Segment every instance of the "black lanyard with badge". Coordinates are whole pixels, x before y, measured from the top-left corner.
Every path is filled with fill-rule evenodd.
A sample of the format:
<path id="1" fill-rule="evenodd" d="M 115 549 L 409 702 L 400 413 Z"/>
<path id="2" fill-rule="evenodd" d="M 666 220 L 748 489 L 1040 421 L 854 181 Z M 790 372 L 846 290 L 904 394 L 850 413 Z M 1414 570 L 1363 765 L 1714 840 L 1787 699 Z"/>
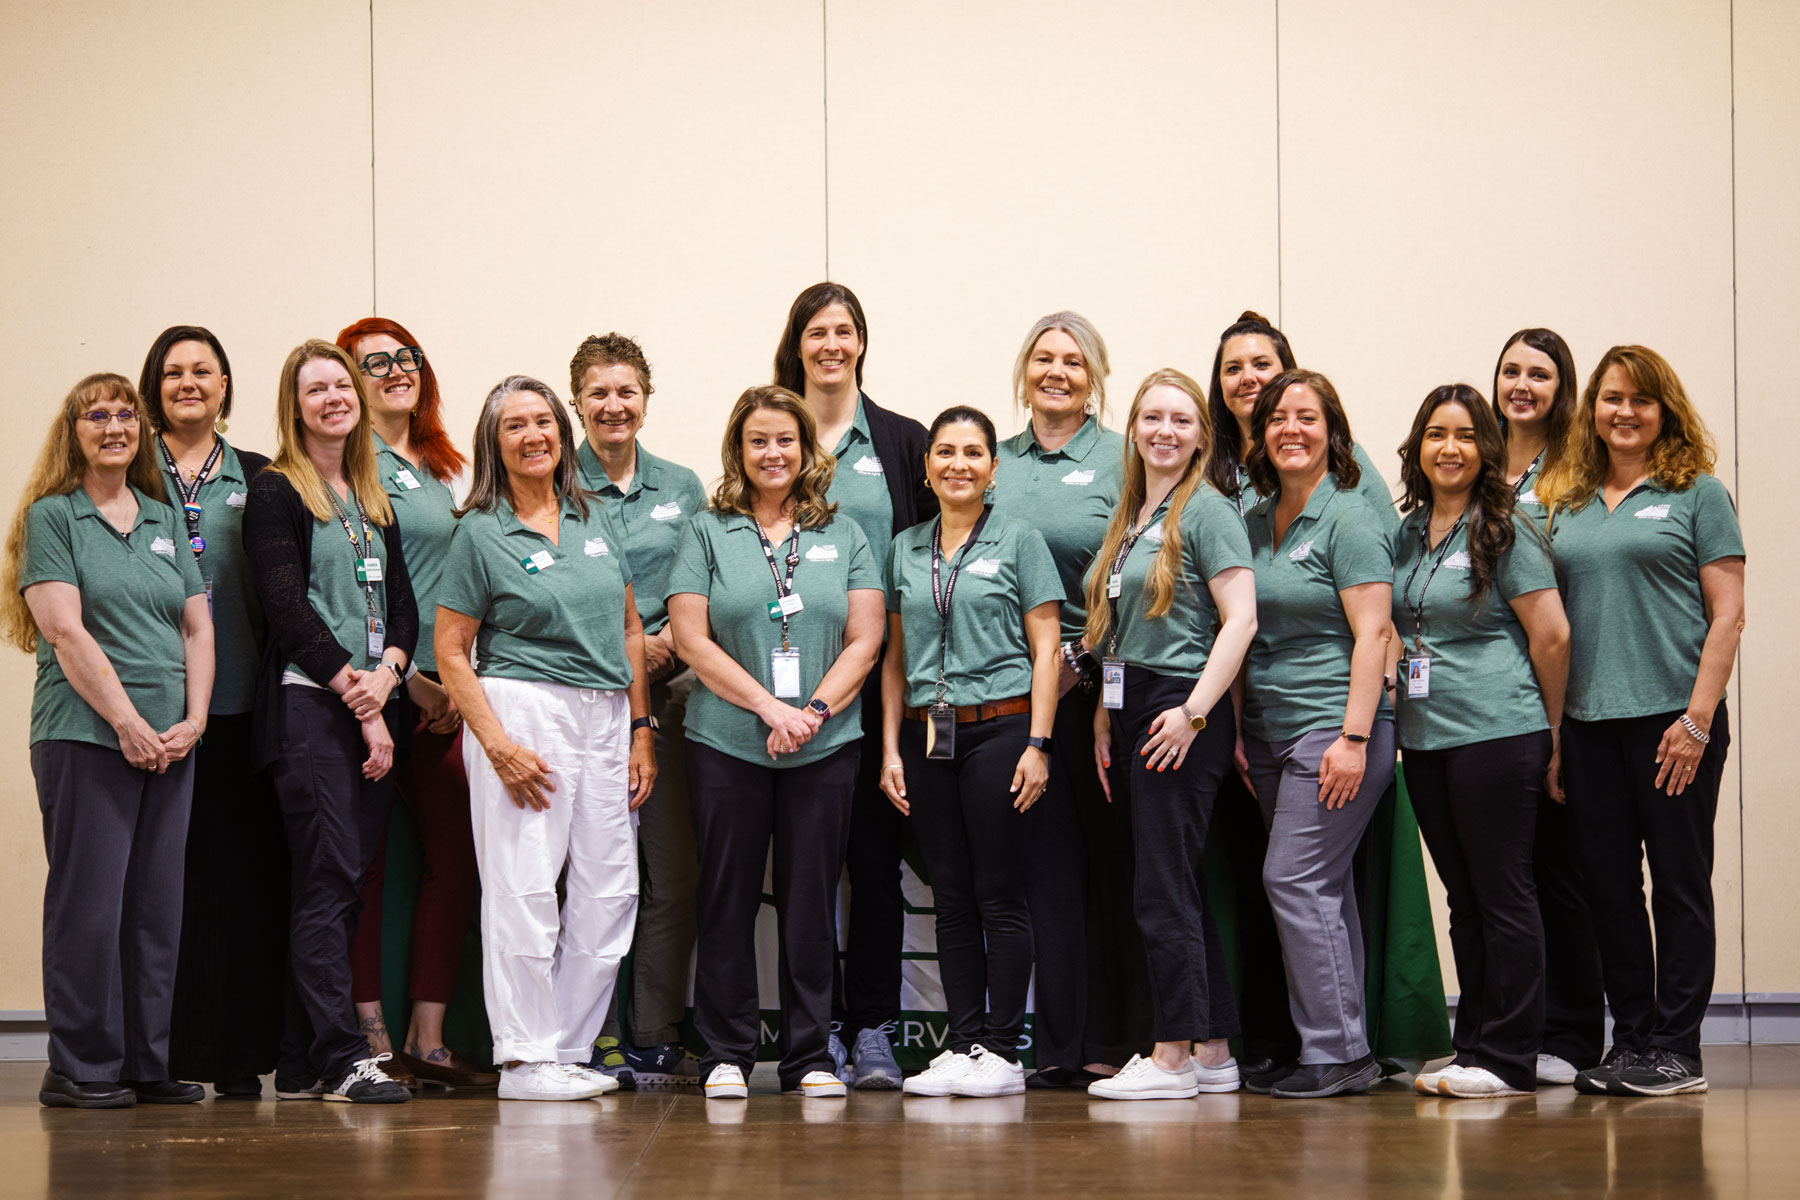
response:
<path id="1" fill-rule="evenodd" d="M 980 535 L 991 512 L 991 507 L 985 507 L 966 540 L 956 553 L 946 577 L 941 576 L 942 556 L 942 516 L 935 523 L 931 545 L 931 577 L 933 605 L 940 619 L 940 660 L 935 699 L 928 710 L 926 752 L 927 759 L 953 759 L 955 754 L 956 708 L 947 702 L 947 659 L 950 636 L 953 592 L 963 564 Z"/>
<path id="2" fill-rule="evenodd" d="M 331 499 L 334 510 L 348 538 L 355 557 L 357 581 L 363 588 L 368 609 L 367 626 L 367 646 L 370 657 L 379 660 L 385 648 L 385 626 L 374 601 L 374 585 L 384 581 L 381 561 L 374 553 L 374 545 L 366 514 L 359 497 L 355 497 L 358 521 L 363 534 L 360 541 L 334 491 L 328 485 L 327 492 Z"/>
<path id="3" fill-rule="evenodd" d="M 1172 493 L 1173 487 L 1158 503 L 1144 523 L 1134 529 L 1128 529 L 1109 571 L 1106 593 L 1111 616 L 1108 651 L 1101 664 L 1102 684 L 1102 707 L 1118 711 L 1123 708 L 1124 679 L 1124 661 L 1118 658 L 1119 615 L 1118 600 L 1122 592 L 1123 566 L 1135 544 L 1154 523 Z"/>
<path id="4" fill-rule="evenodd" d="M 200 519 L 204 508 L 198 501 L 202 485 L 212 473 L 221 456 L 224 444 L 222 439 L 215 437 L 212 448 L 202 467 L 191 479 L 191 487 L 183 484 L 180 467 L 160 435 L 156 440 L 166 467 L 173 480 L 176 492 L 179 497 L 189 536 L 189 545 L 199 562 L 207 545 L 200 531 Z M 213 581 L 209 578 L 204 581 L 210 616 L 212 608 Z"/>
<path id="5" fill-rule="evenodd" d="M 1540 450 L 1514 487 L 1515 500 L 1523 499 L 1525 487 L 1528 481 L 1533 482 L 1533 494 L 1536 499 L 1534 475 L 1540 465 L 1544 455 L 1544 451 Z"/>
<path id="6" fill-rule="evenodd" d="M 1431 510 L 1427 508 L 1420 536 L 1421 554 L 1409 573 L 1402 590 L 1402 604 L 1412 609 L 1415 629 L 1411 654 L 1407 656 L 1406 695 L 1408 699 L 1428 699 L 1430 682 L 1430 658 L 1423 641 L 1425 597 L 1435 574 L 1448 558 L 1458 533 L 1463 529 L 1468 513 L 1460 517 L 1440 542 L 1435 561 L 1427 574 L 1416 602 L 1410 599 L 1412 585 L 1420 567 L 1432 553 L 1429 542 Z"/>
<path id="7" fill-rule="evenodd" d="M 780 621 L 782 639 L 780 647 L 771 651 L 771 672 L 772 694 L 778 699 L 799 699 L 801 691 L 800 654 L 790 643 L 790 618 L 804 608 L 800 597 L 793 590 L 793 577 L 800 559 L 799 547 L 801 530 L 797 520 L 793 524 L 787 553 L 785 579 L 777 562 L 774 547 L 759 521 L 753 515 L 752 520 L 775 583 L 777 598 L 768 605 L 769 619 Z"/>

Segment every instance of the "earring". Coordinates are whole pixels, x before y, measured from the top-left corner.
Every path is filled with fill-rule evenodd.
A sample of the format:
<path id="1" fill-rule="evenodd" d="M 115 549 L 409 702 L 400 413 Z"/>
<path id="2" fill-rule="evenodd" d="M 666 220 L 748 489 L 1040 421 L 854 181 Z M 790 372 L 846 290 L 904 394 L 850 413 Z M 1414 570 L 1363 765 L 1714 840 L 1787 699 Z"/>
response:
<path id="1" fill-rule="evenodd" d="M 995 494 L 994 483 L 990 482 L 984 489 L 983 498 L 984 505 L 993 503 Z"/>
<path id="2" fill-rule="evenodd" d="M 1094 416 L 1099 412 L 1098 404 L 1091 395 L 1083 404 L 1083 413 L 1089 416 Z"/>
<path id="3" fill-rule="evenodd" d="M 228 422 L 222 417 L 215 422 L 215 431 L 219 434 L 225 434 L 228 430 Z"/>

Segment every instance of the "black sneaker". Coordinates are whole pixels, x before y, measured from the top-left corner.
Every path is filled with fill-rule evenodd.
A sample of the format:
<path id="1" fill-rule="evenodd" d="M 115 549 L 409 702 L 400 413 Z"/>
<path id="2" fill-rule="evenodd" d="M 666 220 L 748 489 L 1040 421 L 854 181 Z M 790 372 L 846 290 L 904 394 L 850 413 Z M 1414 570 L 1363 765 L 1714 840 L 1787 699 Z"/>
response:
<path id="1" fill-rule="evenodd" d="M 343 1078 L 323 1094 L 324 1099 L 330 1101 L 360 1103 L 401 1103 L 411 1100 L 410 1092 L 386 1074 L 381 1065 L 391 1057 L 386 1053 L 357 1061 Z"/>
<path id="2" fill-rule="evenodd" d="M 1361 1094 L 1380 1078 L 1381 1070 L 1371 1054 L 1348 1063 L 1302 1065 L 1270 1088 L 1268 1094 L 1275 1098 L 1324 1098 L 1341 1095 Z"/>
<path id="3" fill-rule="evenodd" d="M 1280 1083 L 1299 1069 L 1297 1061 L 1276 1062 L 1267 1058 L 1253 1064 L 1246 1069 L 1241 1066 L 1243 1089 L 1253 1094 L 1268 1095 L 1276 1084 Z"/>
<path id="4" fill-rule="evenodd" d="M 1664 1096 L 1709 1090 L 1699 1058 L 1682 1054 L 1665 1048 L 1652 1048 L 1635 1058 L 1632 1065 L 1619 1071 L 1616 1080 L 1623 1093 L 1647 1096 Z"/>
<path id="5" fill-rule="evenodd" d="M 1636 1051 L 1614 1045 L 1599 1065 L 1577 1073 L 1573 1082 L 1576 1091 L 1587 1095 L 1631 1095 L 1619 1086 L 1618 1079 L 1622 1071 L 1634 1065 L 1638 1056 Z"/>

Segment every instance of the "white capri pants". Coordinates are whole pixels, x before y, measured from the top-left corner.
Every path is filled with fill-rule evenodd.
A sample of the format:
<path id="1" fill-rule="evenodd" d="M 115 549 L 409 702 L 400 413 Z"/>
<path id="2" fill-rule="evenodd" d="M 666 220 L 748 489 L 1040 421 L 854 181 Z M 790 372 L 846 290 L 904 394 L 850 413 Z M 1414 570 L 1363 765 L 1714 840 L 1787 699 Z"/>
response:
<path id="1" fill-rule="evenodd" d="M 475 849 L 480 877 L 485 1000 L 493 1035 L 495 1061 L 585 1063 L 612 1002 L 620 962 L 632 940 L 638 893 L 637 853 L 628 797 L 629 710 L 626 693 L 486 677 L 481 682 L 489 704 L 512 742 L 536 752 L 550 767 L 553 787 L 546 811 L 517 806 L 474 737 L 463 738 Z M 566 862 L 566 899 L 559 914 L 556 887 Z"/>

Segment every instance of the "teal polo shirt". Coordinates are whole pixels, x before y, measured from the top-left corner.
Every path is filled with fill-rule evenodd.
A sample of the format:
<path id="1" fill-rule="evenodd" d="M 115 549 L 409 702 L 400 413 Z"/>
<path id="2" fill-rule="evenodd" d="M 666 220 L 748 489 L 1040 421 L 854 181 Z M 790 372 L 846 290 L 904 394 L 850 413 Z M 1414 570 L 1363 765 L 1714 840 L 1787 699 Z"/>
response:
<path id="1" fill-rule="evenodd" d="M 1746 555 L 1735 508 L 1726 487 L 1713 475 L 1702 475 L 1686 491 L 1672 491 L 1652 482 L 1638 486 L 1610 513 L 1598 493 L 1579 509 L 1557 511 L 1549 526 L 1572 634 L 1566 715 L 1585 721 L 1617 719 L 1684 711 L 1697 674 L 1708 626 L 1700 580 L 1700 567 L 1721 559 Z"/>
<path id="2" fill-rule="evenodd" d="M 837 463 L 827 500 L 839 506 L 839 513 L 855 521 L 866 537 L 873 564 L 879 572 L 885 569 L 894 535 L 894 518 L 892 498 L 887 481 L 887 472 L 923 471 L 923 463 L 886 463 L 877 456 L 865 411 L 865 398 L 859 395 L 853 423 L 833 450 Z"/>
<path id="3" fill-rule="evenodd" d="M 615 525 L 602 505 L 589 501 L 585 517 L 573 499 L 564 499 L 559 517 L 558 539 L 554 541 L 519 520 L 504 496 L 492 512 L 470 511 L 460 520 L 452 538 L 437 604 L 481 622 L 475 639 L 479 675 L 608 691 L 626 690 L 633 678 L 624 643 L 626 587 L 633 582 L 631 567 Z"/>
<path id="4" fill-rule="evenodd" d="M 618 529 L 635 574 L 634 599 L 646 634 L 659 632 L 667 623 L 666 586 L 686 524 L 705 507 L 706 499 L 699 477 L 693 471 L 653 455 L 637 442 L 635 471 L 628 488 L 623 492 L 611 482 L 590 444 L 583 439 L 576 454 L 582 484 L 597 495 Z"/>
<path id="5" fill-rule="evenodd" d="M 378 668 L 381 655 L 368 653 L 368 623 L 371 599 L 385 629 L 387 614 L 385 583 L 377 582 L 367 591 L 356 575 L 359 558 L 369 554 L 380 560 L 384 581 L 389 563 L 383 527 L 368 521 L 366 541 L 363 526 L 359 522 L 355 493 L 351 488 L 348 497 L 337 502 L 358 542 L 354 548 L 341 520 L 335 515 L 326 520 L 314 519 L 310 545 L 310 571 L 307 594 L 308 604 L 349 654 L 349 666 L 361 671 Z M 298 664 L 288 662 L 284 670 L 310 679 Z M 326 687 L 326 680 L 313 680 L 319 686 Z"/>
<path id="6" fill-rule="evenodd" d="M 948 582 L 951 566 L 961 562 L 951 600 L 949 639 L 944 660 L 948 704 L 970 706 L 1029 695 L 1032 678 L 1031 650 L 1025 634 L 1024 614 L 1042 604 L 1064 601 L 1063 585 L 1042 535 L 1034 528 L 992 512 L 977 539 L 939 564 L 940 586 Z M 895 539 L 888 573 L 887 609 L 901 616 L 907 705 L 920 708 L 935 702 L 943 625 L 932 596 L 932 540 L 939 523 L 934 519 L 905 530 Z"/>
<path id="7" fill-rule="evenodd" d="M 1541 529 L 1546 525 L 1549 515 L 1549 507 L 1547 499 L 1538 494 L 1537 483 L 1541 476 L 1541 459 L 1539 464 L 1534 464 L 1516 486 L 1516 507 L 1518 512 L 1525 515 L 1535 521 Z"/>
<path id="8" fill-rule="evenodd" d="M 1342 728 L 1348 696 L 1354 639 L 1338 593 L 1352 586 L 1392 580 L 1392 555 L 1388 532 L 1360 495 L 1338 491 L 1334 475 L 1326 473 L 1278 546 L 1273 537 L 1275 498 L 1263 499 L 1245 515 L 1256 583 L 1259 625 L 1248 658 L 1245 723 L 1247 732 L 1268 742 L 1297 738 L 1315 729 Z"/>
<path id="9" fill-rule="evenodd" d="M 418 612 L 419 630 L 414 663 L 420 671 L 437 671 L 433 641 L 437 600 L 456 523 L 454 497 L 449 487 L 430 474 L 422 465 L 414 465 L 374 433 L 378 474 L 399 522 L 402 546 Z"/>
<path id="10" fill-rule="evenodd" d="M 1078 640 L 1086 630 L 1084 578 L 1102 542 L 1121 491 L 1125 441 L 1119 433 L 1102 428 L 1097 417 L 1091 417 L 1061 449 L 1047 452 L 1038 444 L 1029 422 L 1022 431 L 998 444 L 993 499 L 995 512 L 1036 528 L 1043 535 L 1065 589 L 1060 616 L 1062 641 Z"/>
<path id="11" fill-rule="evenodd" d="M 198 527 L 206 549 L 195 557 L 208 594 L 214 632 L 215 677 L 209 711 L 217 716 L 248 713 L 253 705 L 264 625 L 260 604 L 248 574 L 241 524 L 247 497 L 247 479 L 237 452 L 221 439 L 221 455 L 213 473 L 201 483 L 196 501 L 202 509 Z M 180 546 L 189 546 L 179 492 L 166 469 L 163 475 L 166 502 L 176 511 Z"/>
<path id="12" fill-rule="evenodd" d="M 695 594 L 707 597 L 712 639 L 765 689 L 773 693 L 771 653 L 781 646 L 781 624 L 769 616 L 769 606 L 777 598 L 776 584 L 751 517 L 707 509 L 689 522 L 668 581 L 668 595 Z M 843 649 L 851 589 L 883 590 L 883 573 L 870 556 L 869 543 L 859 523 L 839 511 L 823 527 L 802 531 L 792 588 L 805 606 L 789 618 L 789 645 L 800 652 L 800 697 L 783 701 L 798 708 L 807 702 Z M 835 713 L 799 752 L 771 760 L 765 747 L 771 729 L 756 715 L 721 698 L 699 680 L 693 690 L 685 717 L 688 736 L 728 755 L 763 766 L 796 767 L 821 759 L 861 737 L 860 695 Z M 785 579 L 787 538 L 774 551 Z"/>
<path id="13" fill-rule="evenodd" d="M 1353 492 L 1364 500 L 1376 513 L 1384 530 L 1391 534 L 1399 528 L 1400 518 L 1394 499 L 1382 475 L 1360 443 L 1353 443 L 1353 458 L 1360 468 L 1359 480 Z M 1237 491 L 1228 498 L 1240 514 L 1246 515 L 1250 509 L 1265 498 L 1250 481 L 1247 470 L 1240 464 L 1238 470 L 1239 485 Z"/>
<path id="14" fill-rule="evenodd" d="M 1439 750 L 1545 730 L 1549 724 L 1530 657 L 1528 637 L 1509 602 L 1527 594 L 1557 587 L 1549 545 L 1526 514 L 1514 513 L 1515 543 L 1498 561 L 1487 594 L 1478 606 L 1470 602 L 1471 568 L 1466 525 L 1437 547 L 1427 550 L 1422 539 L 1430 509 L 1423 506 L 1406 515 L 1395 538 L 1393 618 L 1404 647 L 1395 704 L 1397 740 L 1406 750 Z M 1403 659 L 1417 654 L 1418 624 L 1414 616 L 1422 602 L 1424 621 L 1423 643 L 1430 662 L 1428 697 L 1408 697 Z"/>
<path id="15" fill-rule="evenodd" d="M 181 626 L 187 599 L 205 593 L 205 585 L 188 544 L 185 522 L 170 506 L 133 488 L 139 510 L 131 532 L 123 535 L 100 513 L 83 487 L 71 493 L 40 498 L 29 508 L 20 589 L 51 581 L 73 584 L 81 591 L 82 625 L 96 641 L 140 717 L 159 734 L 186 716 L 186 655 Z M 66 676 L 47 638 L 38 638 L 37 673 L 31 711 L 30 742 L 57 740 L 83 742 L 117 750 L 120 743 L 111 725 L 80 696 Z"/>

